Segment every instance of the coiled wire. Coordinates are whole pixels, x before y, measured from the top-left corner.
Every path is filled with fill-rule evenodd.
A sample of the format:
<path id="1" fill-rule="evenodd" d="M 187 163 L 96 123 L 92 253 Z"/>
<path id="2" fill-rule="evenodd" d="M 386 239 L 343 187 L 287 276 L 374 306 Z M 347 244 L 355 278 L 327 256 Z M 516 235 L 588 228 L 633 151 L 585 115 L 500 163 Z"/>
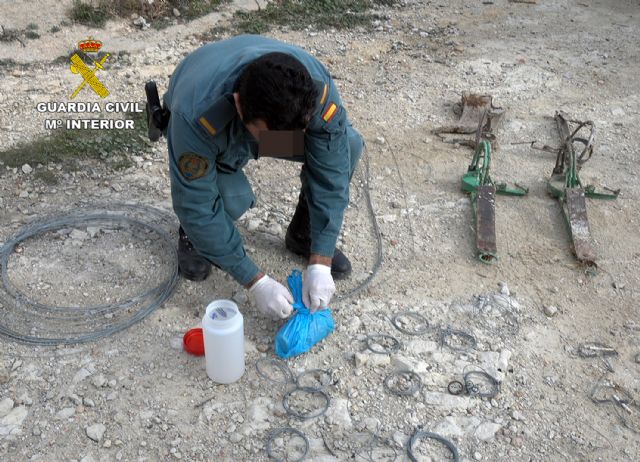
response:
<path id="1" fill-rule="evenodd" d="M 73 344 L 93 341 L 128 328 L 146 317 L 165 302 L 174 293 L 178 280 L 178 257 L 174 240 L 164 228 L 175 229 L 176 223 L 172 214 L 146 205 L 124 204 L 115 204 L 79 209 L 32 222 L 23 228 L 0 248 L 0 270 L 2 285 L 0 289 L 0 307 L 3 313 L 0 323 L 0 336 L 23 343 L 45 345 Z M 9 261 L 17 246 L 27 240 L 45 233 L 78 226 L 114 226 L 114 224 L 136 227 L 156 234 L 163 248 L 162 255 L 167 257 L 168 275 L 156 285 L 135 296 L 114 304 L 98 304 L 90 306 L 52 306 L 35 301 L 14 286 L 9 277 Z"/>

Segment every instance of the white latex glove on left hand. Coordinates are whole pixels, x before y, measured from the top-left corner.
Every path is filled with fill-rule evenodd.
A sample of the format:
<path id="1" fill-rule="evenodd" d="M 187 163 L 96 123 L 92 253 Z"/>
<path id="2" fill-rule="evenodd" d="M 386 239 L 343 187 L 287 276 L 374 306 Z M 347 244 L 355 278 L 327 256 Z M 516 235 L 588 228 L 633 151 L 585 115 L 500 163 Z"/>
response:
<path id="1" fill-rule="evenodd" d="M 313 312 L 318 310 L 327 308 L 332 296 L 336 289 L 334 281 L 331 275 L 331 267 L 320 264 L 313 264 L 308 266 L 303 276 L 303 285 L 302 289 L 303 303 Z"/>

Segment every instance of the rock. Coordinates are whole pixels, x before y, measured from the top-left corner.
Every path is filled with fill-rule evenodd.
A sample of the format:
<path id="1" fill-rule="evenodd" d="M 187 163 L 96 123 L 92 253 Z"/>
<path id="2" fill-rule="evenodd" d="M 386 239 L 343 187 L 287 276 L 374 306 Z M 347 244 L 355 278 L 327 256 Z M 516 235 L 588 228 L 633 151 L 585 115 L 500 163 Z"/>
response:
<path id="1" fill-rule="evenodd" d="M 482 459 L 482 455 L 479 452 L 475 451 L 473 455 L 474 460 L 479 461 L 483 460 Z"/>
<path id="2" fill-rule="evenodd" d="M 424 393 L 424 404 L 438 406 L 447 409 L 457 409 L 466 410 L 471 406 L 471 402 L 468 397 L 451 395 L 446 393 L 434 392 L 428 391 Z"/>
<path id="3" fill-rule="evenodd" d="M 233 294 L 232 299 L 234 302 L 240 306 L 246 305 L 248 302 L 248 298 L 247 291 L 243 289 L 237 291 Z"/>
<path id="4" fill-rule="evenodd" d="M 107 382 L 106 378 L 102 374 L 98 374 L 93 378 L 91 382 L 96 388 L 100 388 L 104 386 Z"/>
<path id="5" fill-rule="evenodd" d="M 521 437 L 515 437 L 511 439 L 511 445 L 517 448 L 521 448 L 522 447 L 524 443 L 524 439 Z"/>
<path id="6" fill-rule="evenodd" d="M 26 174 L 28 174 L 32 173 L 33 169 L 29 164 L 24 164 L 21 168 L 22 172 Z"/>
<path id="7" fill-rule="evenodd" d="M 83 402 L 84 406 L 89 407 L 95 407 L 95 403 L 92 399 L 84 397 Z"/>
<path id="8" fill-rule="evenodd" d="M 377 139 L 375 140 L 377 144 L 384 145 L 386 142 L 385 138 L 381 136 L 375 138 Z"/>
<path id="9" fill-rule="evenodd" d="M 619 117 L 624 117 L 626 114 L 624 110 L 620 107 L 616 107 L 611 110 L 611 114 L 614 116 Z"/>
<path id="10" fill-rule="evenodd" d="M 86 427 L 85 431 L 87 436 L 92 440 L 96 442 L 100 442 L 107 428 L 102 424 L 95 424 L 90 426 Z"/>
<path id="11" fill-rule="evenodd" d="M 261 397 L 252 401 L 248 408 L 246 422 L 242 425 L 241 430 L 237 433 L 242 433 L 243 436 L 255 435 L 257 433 L 270 427 L 270 413 L 269 408 L 273 406 L 273 402 L 267 398 Z"/>
<path id="12" fill-rule="evenodd" d="M 18 404 L 23 404 L 27 406 L 31 406 L 33 403 L 33 401 L 29 395 L 25 392 L 18 398 Z M 0 416 L 1 418 L 1 414 Z"/>
<path id="13" fill-rule="evenodd" d="M 73 407 L 66 407 L 68 408 L 64 408 L 56 413 L 56 419 L 59 420 L 63 420 L 67 419 L 71 417 L 75 414 L 75 408 Z"/>
<path id="14" fill-rule="evenodd" d="M 183 338 L 181 337 L 174 337 L 170 339 L 170 345 L 172 349 L 177 350 L 182 350 L 183 348 Z"/>
<path id="15" fill-rule="evenodd" d="M 384 354 L 366 353 L 355 353 L 354 357 L 355 367 L 359 368 L 366 365 L 372 367 L 389 365 L 391 361 L 389 355 Z"/>
<path id="16" fill-rule="evenodd" d="M 504 349 L 500 351 L 500 352 L 497 364 L 498 369 L 504 373 L 508 372 L 509 361 L 512 355 L 511 351 L 507 349 Z"/>
<path id="17" fill-rule="evenodd" d="M 512 420 L 513 419 L 517 421 L 524 421 L 525 419 L 524 415 L 520 411 L 516 410 L 513 410 L 511 413 Z"/>
<path id="18" fill-rule="evenodd" d="M 328 424 L 336 426 L 343 430 L 351 430 L 353 427 L 353 423 L 349 412 L 347 399 L 336 399 L 331 405 L 326 414 L 325 419 Z"/>
<path id="19" fill-rule="evenodd" d="M 102 230 L 98 227 L 91 227 L 91 226 L 86 229 L 89 236 L 92 238 L 96 237 L 100 232 Z"/>
<path id="20" fill-rule="evenodd" d="M 500 356 L 498 352 L 491 351 L 481 352 L 478 356 L 481 362 L 481 366 L 486 372 L 499 380 L 503 378 L 498 371 L 498 364 Z"/>
<path id="21" fill-rule="evenodd" d="M 0 420 L 0 425 L 11 427 L 10 426 L 16 427 L 20 426 L 26 417 L 28 413 L 27 408 L 23 406 L 19 406 L 14 408 L 6 415 Z"/>
<path id="22" fill-rule="evenodd" d="M 257 219 L 251 219 L 247 224 L 247 231 L 252 232 L 256 230 L 260 227 L 261 223 L 261 221 Z"/>
<path id="23" fill-rule="evenodd" d="M 544 314 L 548 317 L 552 317 L 556 315 L 558 311 L 558 308 L 552 305 L 545 305 L 544 308 Z"/>
<path id="24" fill-rule="evenodd" d="M 496 432 L 501 429 L 501 425 L 496 423 L 490 422 L 485 422 L 477 427 L 474 433 L 475 436 L 482 441 L 488 442 L 494 439 Z"/>
<path id="25" fill-rule="evenodd" d="M 430 341 L 426 340 L 417 339 L 410 342 L 408 346 L 407 351 L 417 354 L 433 353 L 439 349 L 438 343 L 434 341 Z"/>
<path id="26" fill-rule="evenodd" d="M 240 442 L 243 438 L 243 435 L 239 433 L 233 433 L 229 438 L 232 443 L 236 443 Z"/>
<path id="27" fill-rule="evenodd" d="M 510 291 L 506 283 L 502 282 L 500 282 L 499 285 L 500 290 L 500 294 L 505 295 L 503 296 L 509 297 L 510 295 Z"/>
<path id="28" fill-rule="evenodd" d="M 400 431 L 398 430 L 393 433 L 392 439 L 398 448 L 405 448 L 409 437 Z"/>
<path id="29" fill-rule="evenodd" d="M 177 8 L 173 8 L 172 12 L 175 17 L 180 17 L 181 13 L 180 12 Z"/>
<path id="30" fill-rule="evenodd" d="M 3 399 L 0 402 L 0 418 L 4 417 L 13 409 L 14 405 L 14 401 L 8 397 Z"/>
<path id="31" fill-rule="evenodd" d="M 424 373 L 428 371 L 428 364 L 423 361 L 418 360 L 412 357 L 408 357 L 401 355 L 397 354 L 392 356 L 392 363 L 395 368 L 399 370 L 407 370 L 412 371 L 418 374 Z"/>
<path id="32" fill-rule="evenodd" d="M 377 432 L 380 426 L 380 420 L 374 417 L 369 417 L 364 419 L 364 424 L 366 429 L 373 433 Z"/>
<path id="33" fill-rule="evenodd" d="M 358 331 L 362 325 L 362 323 L 361 319 L 357 316 L 353 316 L 347 323 L 347 329 L 348 331 L 353 333 Z"/>
<path id="34" fill-rule="evenodd" d="M 281 225 L 277 223 L 273 223 L 267 228 L 266 232 L 272 235 L 281 237 L 285 235 L 284 234 L 283 229 Z"/>
<path id="35" fill-rule="evenodd" d="M 76 229 L 74 229 L 69 233 L 69 237 L 74 240 L 78 240 L 83 241 L 89 239 L 89 235 L 87 232 Z"/>

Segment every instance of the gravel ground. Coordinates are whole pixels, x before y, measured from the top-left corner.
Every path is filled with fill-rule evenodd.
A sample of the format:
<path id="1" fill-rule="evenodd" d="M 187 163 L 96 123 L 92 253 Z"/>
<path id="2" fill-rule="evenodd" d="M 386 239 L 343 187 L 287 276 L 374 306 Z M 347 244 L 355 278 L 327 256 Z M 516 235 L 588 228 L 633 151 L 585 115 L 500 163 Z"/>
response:
<path id="1" fill-rule="evenodd" d="M 640 395 L 639 232 L 637 141 L 640 60 L 638 46 L 640 7 L 636 1 L 557 0 L 528 4 L 499 0 L 483 2 L 454 1 L 405 1 L 396 8 L 384 9 L 372 30 L 326 31 L 273 31 L 268 35 L 303 46 L 331 68 L 355 127 L 365 135 L 370 169 L 370 193 L 382 234 L 384 263 L 369 289 L 333 305 L 337 331 L 311 352 L 286 362 L 294 375 L 317 368 L 331 371 L 321 384 L 331 402 L 325 415 L 303 421 L 290 416 L 281 403 L 292 384 L 276 385 L 258 374 L 254 364 L 260 358 L 273 358 L 273 339 L 280 323 L 259 318 L 245 291 L 217 270 L 203 284 L 184 281 L 162 308 L 134 327 L 93 343 L 55 347 L 31 346 L 2 340 L 0 352 L 0 459 L 84 461 L 169 460 L 266 461 L 266 439 L 272 430 L 288 425 L 306 433 L 310 446 L 308 460 L 406 460 L 406 442 L 417 428 L 438 433 L 456 445 L 462 461 L 632 461 L 640 459 L 640 409 L 634 399 Z M 162 31 L 140 30 L 130 20 L 108 23 L 103 32 L 73 26 L 54 33 L 45 32 L 63 21 L 68 2 L 45 1 L 28 14 L 23 1 L 3 6 L 2 24 L 13 29 L 39 23 L 41 39 L 0 44 L 0 58 L 18 62 L 0 67 L 0 150 L 45 134 L 44 120 L 54 116 L 36 112 L 37 102 L 66 101 L 78 78 L 63 64 L 51 62 L 92 33 L 115 58 L 103 79 L 116 101 L 143 101 L 143 82 L 153 77 L 162 90 L 179 59 L 200 45 L 199 36 L 230 16 L 235 5 L 187 24 L 177 24 Z M 164 260 L 153 243 L 127 229 L 90 229 L 78 227 L 27 241 L 10 261 L 11 282 L 42 303 L 80 305 L 125 297 L 162 275 Z M 132 167 L 116 172 L 97 160 L 81 161 L 73 171 L 60 164 L 0 167 L 0 241 L 4 241 L 33 219 L 81 206 L 130 201 L 171 210 L 165 144 L 132 139 Z M 487 267 L 474 258 L 471 206 L 458 184 L 472 156 L 469 148 L 441 142 L 432 130 L 455 122 L 454 107 L 463 91 L 493 94 L 495 103 L 506 109 L 492 168 L 493 179 L 524 184 L 531 189 L 526 198 L 497 197 L 496 217 L 499 263 Z M 589 274 L 573 258 L 559 205 L 546 194 L 546 181 L 556 161 L 552 153 L 532 149 L 523 142 L 559 143 L 552 117 L 556 109 L 595 123 L 598 131 L 595 155 L 580 172 L 584 182 L 623 190 L 616 202 L 586 201 L 599 268 L 596 275 Z M 249 252 L 266 271 L 281 280 L 304 262 L 285 251 L 282 240 L 300 188 L 295 164 L 266 159 L 246 168 L 260 203 L 238 222 Z M 247 372 L 237 384 L 217 387 L 206 376 L 203 360 L 181 351 L 181 336 L 198 323 L 209 300 L 232 297 L 238 302 L 245 319 Z M 355 177 L 340 244 L 355 264 L 352 278 L 338 284 L 344 294 L 367 277 L 375 261 L 376 243 L 365 197 L 363 164 Z M 500 392 L 492 398 L 447 393 L 448 383 L 479 367 L 500 381 Z M 395 370 L 415 371 L 422 385 L 410 396 L 398 396 L 385 389 L 385 378 Z M 419 312 L 428 320 L 429 329 L 417 337 L 398 331 L 391 322 L 394 313 Z M 389 334 L 400 340 L 398 351 L 376 355 L 366 347 L 371 334 Z M 596 341 L 616 349 L 617 356 L 584 358 L 579 345 Z M 418 460 L 448 460 L 444 447 L 422 441 L 417 446 Z M 321 397 L 300 395 L 289 400 L 297 412 L 315 411 L 323 405 Z M 300 451 L 299 439 L 277 438 L 274 447 Z M 618 396 L 626 406 L 593 403 L 591 395 L 603 400 Z M 45 170 L 59 178 L 56 185 L 37 178 Z M 481 393 L 492 390 L 487 380 L 473 377 Z M 406 377 L 388 382 L 405 388 L 417 383 Z M 3 319 L 11 322 L 11 310 L 2 303 Z M 473 334 L 475 343 L 451 330 Z M 88 91 L 82 101 L 98 101 Z M 421 327 L 405 319 L 407 328 Z"/>

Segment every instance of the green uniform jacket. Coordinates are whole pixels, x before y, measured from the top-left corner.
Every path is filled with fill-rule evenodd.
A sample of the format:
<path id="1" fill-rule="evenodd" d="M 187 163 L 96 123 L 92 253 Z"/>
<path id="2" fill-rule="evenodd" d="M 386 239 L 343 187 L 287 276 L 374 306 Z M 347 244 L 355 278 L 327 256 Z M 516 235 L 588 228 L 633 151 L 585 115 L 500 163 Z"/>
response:
<path id="1" fill-rule="evenodd" d="M 301 180 L 310 208 L 312 253 L 332 257 L 348 201 L 350 160 L 347 133 L 347 115 L 329 72 L 318 60 L 300 48 L 260 36 L 244 35 L 203 46 L 189 55 L 179 64 L 171 78 L 164 101 L 171 114 L 167 133 L 173 208 L 196 250 L 203 256 L 229 273 L 241 284 L 248 284 L 260 271 L 244 250 L 242 239 L 231 218 L 226 212 L 216 182 L 217 175 L 242 169 L 251 158 L 257 158 L 257 142 L 245 128 L 236 111 L 232 96 L 235 82 L 247 64 L 264 54 L 277 51 L 290 54 L 303 63 L 316 83 L 319 95 L 316 109 L 305 133 L 305 157 Z"/>

